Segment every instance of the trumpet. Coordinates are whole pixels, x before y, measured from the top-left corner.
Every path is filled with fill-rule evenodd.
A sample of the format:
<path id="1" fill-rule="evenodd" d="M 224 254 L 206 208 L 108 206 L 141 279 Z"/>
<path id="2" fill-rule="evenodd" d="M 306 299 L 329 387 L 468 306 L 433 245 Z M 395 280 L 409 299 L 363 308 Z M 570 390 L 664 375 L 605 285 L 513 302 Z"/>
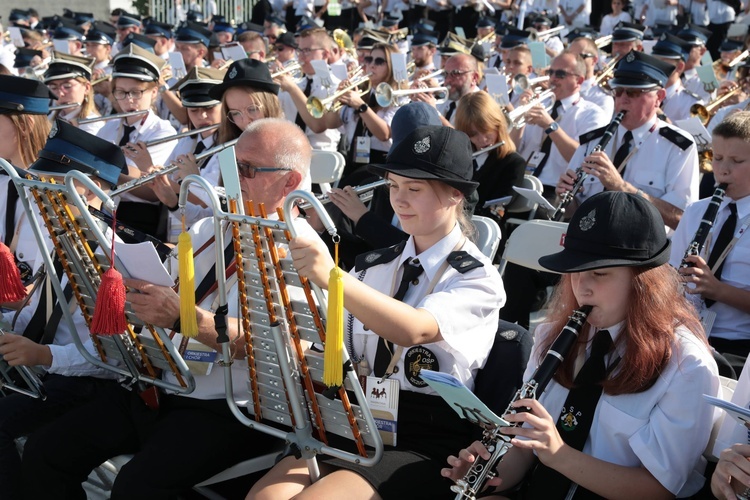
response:
<path id="1" fill-rule="evenodd" d="M 50 112 L 57 111 L 74 108 L 80 106 L 80 104 L 78 103 L 68 103 L 64 104 L 61 104 L 49 107 Z"/>
<path id="2" fill-rule="evenodd" d="M 106 115 L 83 119 L 78 121 L 79 125 L 101 121 L 105 121 L 110 120 L 124 118 L 141 115 L 149 113 L 149 110 L 138 110 L 136 111 L 119 113 L 117 114 Z"/>
<path id="3" fill-rule="evenodd" d="M 435 78 L 443 74 L 445 70 L 444 69 L 440 69 L 433 72 L 418 78 L 414 81 L 419 82 L 420 82 L 433 78 Z"/>
<path id="4" fill-rule="evenodd" d="M 614 56 L 611 61 L 605 66 L 595 78 L 594 85 L 598 85 L 604 88 L 608 86 L 608 82 L 613 76 L 615 67 L 619 59 Z"/>
<path id="5" fill-rule="evenodd" d="M 727 64 L 730 69 L 733 68 L 741 63 L 750 56 L 750 51 L 748 50 L 744 50 L 743 52 L 733 59 Z"/>
<path id="6" fill-rule="evenodd" d="M 594 40 L 595 46 L 599 49 L 608 45 L 612 42 L 613 37 L 610 33 L 610 35 L 603 36 L 598 38 Z"/>
<path id="7" fill-rule="evenodd" d="M 194 135 L 196 135 L 215 130 L 219 128 L 220 124 L 216 124 L 196 129 L 191 130 L 173 135 L 168 136 L 157 139 L 152 140 L 145 143 L 146 147 L 149 147 L 169 142 Z"/>
<path id="8" fill-rule="evenodd" d="M 358 88 L 366 84 L 366 86 L 358 90 L 359 94 L 363 96 L 370 91 L 370 80 L 371 72 L 356 78 L 347 86 L 339 90 L 331 96 L 322 99 L 312 96 L 307 99 L 306 108 L 314 118 L 321 118 L 327 112 L 331 112 L 336 111 L 341 108 L 342 104 L 335 101 L 345 93 L 350 90 Z"/>
<path id="9" fill-rule="evenodd" d="M 293 78 L 297 77 L 301 68 L 301 64 L 295 60 L 288 65 L 282 68 L 281 70 L 271 73 L 271 78 L 276 78 L 283 75 L 290 73 Z"/>
<path id="10" fill-rule="evenodd" d="M 476 151 L 472 153 L 472 158 L 474 159 L 483 154 L 503 146 L 505 145 L 505 141 L 500 141 L 496 143 Z"/>
<path id="11" fill-rule="evenodd" d="M 690 111 L 691 116 L 697 116 L 705 127 L 724 102 L 739 92 L 742 88 L 736 87 L 707 104 L 703 105 L 696 103 L 691 106 Z"/>
<path id="12" fill-rule="evenodd" d="M 534 78 L 529 79 L 526 75 L 520 74 L 516 74 L 513 78 L 513 90 L 517 93 L 522 93 L 527 90 L 531 88 L 536 84 L 546 82 L 550 80 L 550 76 L 542 76 Z"/>
<path id="13" fill-rule="evenodd" d="M 386 178 L 371 183 L 354 187 L 354 191 L 359 197 L 360 201 L 365 203 L 372 199 L 374 194 L 374 190 L 387 184 Z M 327 204 L 331 202 L 329 195 L 323 195 L 317 198 L 321 204 Z M 311 203 L 303 203 L 299 205 L 300 209 L 307 210 L 313 208 Z"/>
<path id="14" fill-rule="evenodd" d="M 544 31 L 538 31 L 533 28 L 527 28 L 530 33 L 530 37 L 529 38 L 533 41 L 545 41 L 549 38 L 556 35 L 565 29 L 565 25 L 561 25 Z"/>
<path id="15" fill-rule="evenodd" d="M 112 198 L 132 190 L 150 182 L 162 175 L 168 174 L 178 169 L 179 163 L 173 163 L 148 174 L 118 186 L 115 190 L 111 191 L 109 195 Z M 197 162 L 236 144 L 239 139 L 232 140 L 210 148 L 194 156 Z"/>
<path id="16" fill-rule="evenodd" d="M 532 108 L 540 104 L 546 100 L 555 97 L 553 89 L 549 89 L 536 96 L 526 104 L 518 107 L 506 114 L 506 118 L 511 128 L 519 129 L 525 126 L 525 114 Z"/>
<path id="17" fill-rule="evenodd" d="M 442 93 L 442 95 L 436 95 L 436 103 L 442 103 L 447 99 L 448 93 L 448 88 L 446 87 L 422 88 L 395 90 L 386 82 L 382 82 L 376 87 L 375 94 L 376 100 L 380 106 L 386 107 L 394 105 L 399 107 L 398 97 L 420 93 Z"/>

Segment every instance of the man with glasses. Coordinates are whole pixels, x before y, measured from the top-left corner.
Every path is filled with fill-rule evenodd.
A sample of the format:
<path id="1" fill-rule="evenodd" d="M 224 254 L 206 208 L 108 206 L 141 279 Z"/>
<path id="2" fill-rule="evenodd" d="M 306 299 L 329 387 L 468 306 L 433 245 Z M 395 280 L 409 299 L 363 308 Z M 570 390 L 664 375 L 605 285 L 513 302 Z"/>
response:
<path id="1" fill-rule="evenodd" d="M 614 109 L 614 99 L 610 94 L 602 89 L 601 85 L 597 85 L 595 80 L 595 69 L 599 60 L 599 51 L 593 39 L 585 36 L 578 36 L 571 41 L 568 47 L 569 51 L 582 57 L 586 67 L 585 79 L 581 85 L 580 93 L 582 98 L 595 104 L 604 110 L 606 117 L 612 117 Z"/>
<path id="2" fill-rule="evenodd" d="M 291 33 L 285 32 L 280 35 L 276 40 L 274 47 L 274 55 L 275 53 L 277 63 L 285 66 L 292 61 L 296 61 L 298 44 L 294 37 Z"/>
<path id="3" fill-rule="evenodd" d="M 338 129 L 326 129 L 325 125 L 314 119 L 307 109 L 307 99 L 312 96 L 323 100 L 334 93 L 340 81 L 332 75 L 330 85 L 328 89 L 316 73 L 311 61 L 319 60 L 324 62 L 329 59 L 332 40 L 324 28 L 313 28 L 302 31 L 299 36 L 298 45 L 298 57 L 304 77 L 297 81 L 288 74 L 280 76 L 277 80 L 281 87 L 282 91 L 279 96 L 286 118 L 295 123 L 304 130 L 313 148 L 323 150 L 336 151 L 341 134 Z"/>
<path id="4" fill-rule="evenodd" d="M 459 101 L 463 96 L 480 90 L 478 86 L 480 75 L 476 58 L 467 54 L 455 54 L 448 59 L 444 67 L 444 84 L 449 90 L 448 99 L 437 105 L 434 94 L 416 94 L 412 100 L 425 102 L 436 107 L 441 116 L 441 120 L 444 125 L 452 127 L 455 121 L 456 111 Z"/>
<path id="5" fill-rule="evenodd" d="M 581 144 L 570 162 L 569 167 L 557 185 L 557 194 L 561 196 L 572 189 L 576 179 L 575 169 L 581 168 L 587 176 L 581 190 L 566 211 L 566 217 L 570 217 L 578 203 L 602 190 L 621 191 L 636 194 L 649 200 L 656 206 L 668 227 L 675 229 L 685 207 L 698 199 L 698 165 L 697 150 L 691 136 L 685 132 L 658 119 L 657 112 L 666 94 L 664 88 L 675 67 L 650 55 L 632 51 L 618 63 L 610 84 L 615 94 L 615 112 L 626 111 L 625 116 L 605 151 L 593 152 L 603 133 L 604 127 L 581 137 Z"/>
<path id="6" fill-rule="evenodd" d="M 162 395 L 159 410 L 149 409 L 137 394 L 118 386 L 110 390 L 92 402 L 66 414 L 29 441 L 24 455 L 25 463 L 24 489 L 29 498 L 46 498 L 48 493 L 65 491 L 67 497 L 84 496 L 79 475 L 85 476 L 107 458 L 125 453 L 135 455 L 119 472 L 112 488 L 112 498 L 176 498 L 179 492 L 235 464 L 270 451 L 275 439 L 247 428 L 232 415 L 226 403 L 223 370 L 215 364 L 221 348 L 217 343 L 212 308 L 217 296 L 215 288 L 202 291 L 201 283 L 215 272 L 215 249 L 213 243 L 205 244 L 214 238 L 214 218 L 205 218 L 189 230 L 194 249 L 206 247 L 195 258 L 195 282 L 197 290 L 179 290 L 198 296 L 196 308 L 199 331 L 196 339 L 185 339 L 186 351 L 211 353 L 194 364 L 203 368 L 190 368 L 196 380 L 196 389 L 189 395 Z M 252 201 L 255 214 L 262 203 L 269 214 L 274 214 L 290 192 L 304 187 L 304 179 L 308 177 L 311 154 L 309 142 L 300 130 L 283 119 L 263 119 L 254 122 L 243 132 L 236 147 L 240 187 L 244 201 Z M 162 327 L 179 329 L 180 297 L 173 289 L 138 280 L 125 280 L 131 291 L 127 296 L 135 315 L 144 321 Z M 244 336 L 238 331 L 238 286 L 228 287 L 228 335 L 231 340 L 231 352 L 240 360 L 245 354 Z M 236 399 L 247 398 L 247 363 L 235 362 L 232 368 Z M 56 473 L 41 485 L 35 469 L 39 466 Z M 313 231 L 302 219 L 294 225 L 303 234 L 312 235 Z M 210 430 L 210 438 L 190 439 L 202 430 Z M 234 442 L 252 443 L 252 446 L 223 446 Z M 184 340 L 178 332 L 172 340 L 179 346 Z M 96 426 L 95 432 L 84 432 L 82 426 Z M 227 234 L 226 242 L 231 251 L 231 234 Z M 233 259 L 229 258 L 226 263 L 230 270 Z M 86 415 L 95 415 L 97 419 L 89 420 Z M 290 287 L 293 295 L 299 288 Z M 76 428 L 68 432 L 68 424 Z M 175 260 L 172 269 L 178 268 Z"/>
<path id="7" fill-rule="evenodd" d="M 543 196 L 554 202 L 556 184 L 579 145 L 578 137 L 606 124 L 609 118 L 601 108 L 580 97 L 580 90 L 586 71 L 583 58 L 567 50 L 552 60 L 548 75 L 550 76 L 549 85 L 554 94 L 554 104 L 550 103 L 550 99 L 530 108 L 524 115 L 525 126 L 511 132 L 511 137 L 518 146 L 519 154 L 529 159 L 527 170 L 539 179 L 544 186 Z M 534 97 L 533 90 L 527 90 L 520 100 L 522 105 L 528 104 Z M 551 109 L 545 108 L 551 104 Z"/>

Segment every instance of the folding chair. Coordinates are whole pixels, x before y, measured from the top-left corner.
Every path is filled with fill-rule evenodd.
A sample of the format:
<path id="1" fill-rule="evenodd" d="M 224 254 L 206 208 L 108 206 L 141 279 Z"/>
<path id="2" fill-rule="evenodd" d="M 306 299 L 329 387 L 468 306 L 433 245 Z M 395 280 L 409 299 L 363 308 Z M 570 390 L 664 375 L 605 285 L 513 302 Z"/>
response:
<path id="1" fill-rule="evenodd" d="M 493 260 L 498 249 L 501 236 L 500 228 L 496 221 L 490 218 L 476 215 L 472 215 L 471 219 L 476 231 L 476 244 L 480 251 L 491 260 Z"/>
<path id="2" fill-rule="evenodd" d="M 505 207 L 505 212 L 513 214 L 529 213 L 527 219 L 509 218 L 505 224 L 516 225 L 521 224 L 527 220 L 532 220 L 535 216 L 538 207 L 537 203 L 519 194 L 510 204 Z M 529 174 L 525 175 L 521 185 L 522 188 L 536 190 L 540 195 L 543 191 L 543 186 L 540 180 L 534 176 Z"/>
<path id="3" fill-rule="evenodd" d="M 513 263 L 536 270 L 550 272 L 538 264 L 539 257 L 562 250 L 565 234 L 568 224 L 562 222 L 539 220 L 525 221 L 515 229 L 508 238 L 499 267 L 499 273 L 503 273 L 508 262 Z"/>
<path id="4" fill-rule="evenodd" d="M 312 183 L 319 185 L 323 194 L 325 194 L 330 191 L 331 187 L 336 185 L 342 176 L 345 166 L 345 159 L 343 155 L 337 152 L 331 151 L 313 150 L 310 168 L 310 172 Z"/>

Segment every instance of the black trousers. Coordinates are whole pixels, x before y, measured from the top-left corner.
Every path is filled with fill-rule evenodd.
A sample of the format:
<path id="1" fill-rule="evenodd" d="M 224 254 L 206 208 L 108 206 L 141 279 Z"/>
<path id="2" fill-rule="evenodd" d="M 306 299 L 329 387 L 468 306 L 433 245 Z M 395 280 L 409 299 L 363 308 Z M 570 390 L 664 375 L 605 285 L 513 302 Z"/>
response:
<path id="1" fill-rule="evenodd" d="M 711 55 L 712 59 L 715 61 L 720 59 L 720 53 L 719 48 L 722 42 L 725 38 L 728 32 L 729 26 L 733 23 L 722 23 L 718 24 L 710 23 L 707 29 L 712 33 L 706 45 L 707 49 Z"/>
<path id="2" fill-rule="evenodd" d="M 22 463 L 22 478 L 25 498 L 86 499 L 81 484 L 93 469 L 109 458 L 123 454 L 135 455 L 118 473 L 112 491 L 112 499 L 162 500 L 176 497 L 179 492 L 194 485 L 239 462 L 269 452 L 275 438 L 249 429 L 234 418 L 224 400 L 201 400 L 178 396 L 164 396 L 160 410 L 149 410 L 136 393 L 117 387 L 88 404 L 66 414 L 55 422 L 34 433 L 27 441 Z"/>
<path id="3" fill-rule="evenodd" d="M 21 459 L 16 448 L 15 439 L 32 433 L 39 428 L 54 421 L 66 412 L 83 404 L 94 398 L 108 387 L 116 385 L 114 381 L 108 381 L 91 377 L 70 377 L 58 375 L 47 375 L 42 379 L 47 397 L 44 401 L 12 392 L 0 399 L 0 498 L 11 500 L 21 498 L 21 483 L 20 479 Z"/>

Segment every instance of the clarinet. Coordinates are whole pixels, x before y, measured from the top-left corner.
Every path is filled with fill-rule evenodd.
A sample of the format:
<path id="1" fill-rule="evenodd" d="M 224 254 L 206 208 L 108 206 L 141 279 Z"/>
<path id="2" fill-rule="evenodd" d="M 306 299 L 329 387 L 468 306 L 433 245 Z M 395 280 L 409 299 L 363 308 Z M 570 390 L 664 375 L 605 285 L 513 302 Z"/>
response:
<path id="1" fill-rule="evenodd" d="M 686 261 L 689 256 L 700 255 L 706 242 L 708 236 L 713 226 L 725 193 L 727 187 L 727 183 L 722 183 L 717 186 L 707 207 L 703 215 L 699 226 L 690 244 L 686 250 L 679 268 L 691 267 L 691 264 Z"/>
<path id="2" fill-rule="evenodd" d="M 517 392 L 504 412 L 502 417 L 525 410 L 513 407 L 513 403 L 519 400 L 529 398 L 537 399 L 543 392 L 564 359 L 573 347 L 590 311 L 593 307 L 587 304 L 572 312 L 566 324 L 551 346 L 534 374 Z M 501 433 L 502 426 L 485 426 L 481 442 L 491 454 L 488 460 L 478 457 L 462 479 L 458 480 L 455 485 L 451 486 L 451 490 L 457 494 L 454 500 L 475 500 L 477 494 L 481 492 L 486 482 L 496 476 L 496 467 L 512 446 L 510 442 L 513 437 Z M 514 427 L 519 425 L 514 423 Z"/>
<path id="3" fill-rule="evenodd" d="M 588 175 L 583 169 L 583 164 L 576 169 L 576 179 L 572 190 L 564 193 L 559 204 L 552 217 L 552 220 L 558 221 L 562 219 L 566 208 L 582 188 L 584 182 Z M 604 150 L 612 138 L 625 115 L 627 111 L 620 111 L 606 128 L 602 136 L 592 152 L 598 152 Z"/>

